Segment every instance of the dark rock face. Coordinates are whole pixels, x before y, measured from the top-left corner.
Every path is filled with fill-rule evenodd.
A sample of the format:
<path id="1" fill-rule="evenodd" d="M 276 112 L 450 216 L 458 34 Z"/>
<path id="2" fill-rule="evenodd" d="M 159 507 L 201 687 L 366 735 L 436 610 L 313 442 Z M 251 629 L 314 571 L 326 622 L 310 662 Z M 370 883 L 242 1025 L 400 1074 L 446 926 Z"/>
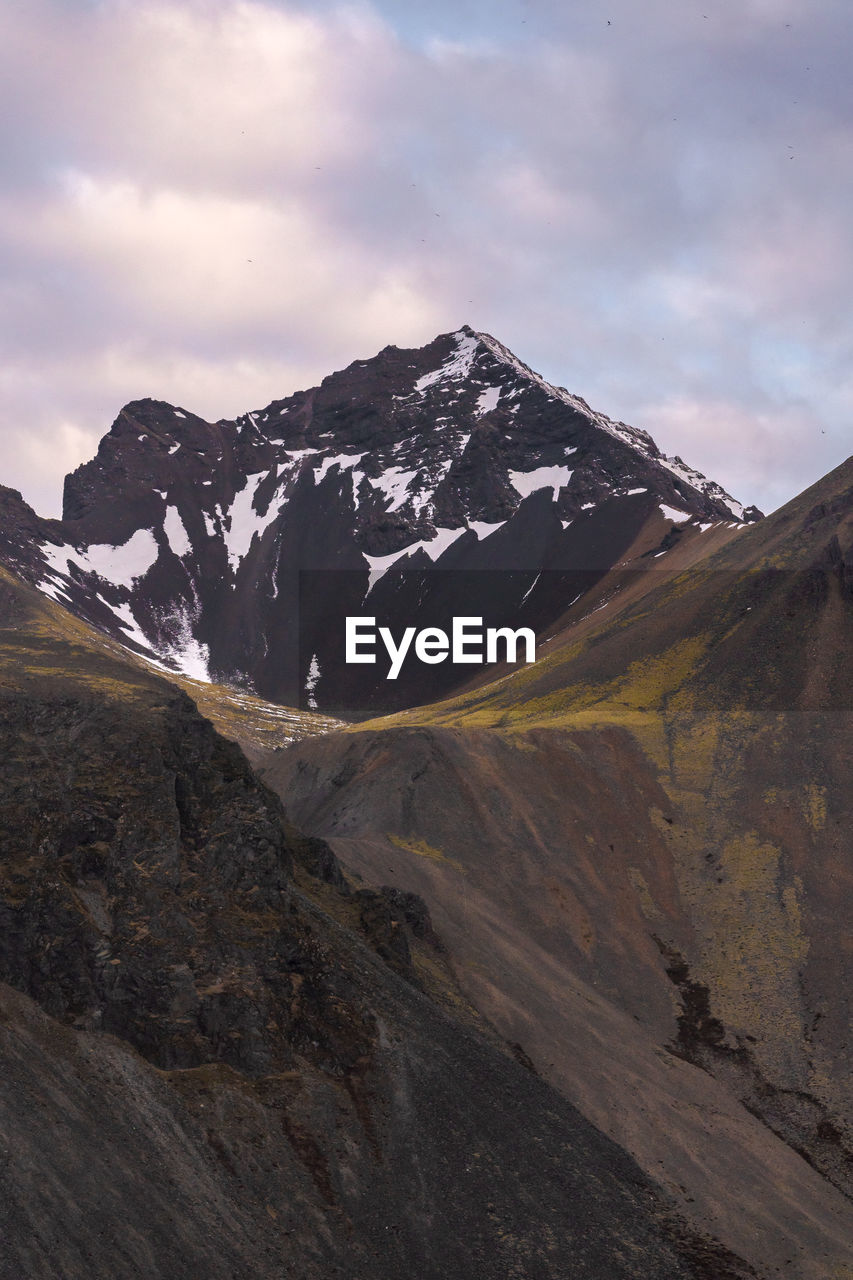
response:
<path id="1" fill-rule="evenodd" d="M 27 588 L 11 588 L 3 602 L 0 676 L 0 1150 L 0 1277 L 97 1280 L 268 1277 L 457 1280 L 552 1280 L 695 1280 L 749 1273 L 710 1241 L 689 1235 L 634 1163 L 537 1077 L 417 990 L 419 947 L 436 944 L 424 904 L 409 892 L 349 890 L 329 849 L 287 827 L 279 801 L 253 776 L 239 750 L 222 740 L 174 688 L 96 651 L 49 638 L 47 604 L 31 629 Z M 358 914 L 355 930 L 325 914 L 321 900 L 337 915 Z"/>
<path id="2" fill-rule="evenodd" d="M 343 669 L 343 617 L 374 614 L 393 626 L 437 624 L 456 613 L 488 616 L 487 625 L 529 625 L 541 633 L 590 580 L 607 571 L 652 521 L 660 524 L 656 539 L 707 523 L 758 518 L 679 459 L 667 459 L 647 434 L 595 413 L 581 399 L 545 382 L 494 339 L 465 327 L 418 350 L 387 349 L 323 380 L 321 385 L 231 422 L 208 423 L 183 410 L 149 399 L 123 408 L 93 459 L 66 478 L 63 522 L 41 522 L 21 509 L 12 523 L 21 531 L 6 549 L 6 562 L 96 626 L 185 670 L 253 688 L 269 699 L 353 715 L 405 706 L 445 694 L 471 674 L 446 662 L 392 684 L 366 667 Z"/>
<path id="3" fill-rule="evenodd" d="M 293 1048 L 341 1072 L 363 1054 L 373 1034 L 369 1026 L 340 1019 L 336 978 L 311 927 L 291 910 L 292 855 L 285 841 L 280 803 L 257 786 L 238 748 L 217 737 L 183 694 L 167 702 L 162 715 L 136 720 L 122 708 L 75 700 L 45 703 L 27 696 L 6 702 L 0 731 L 6 768 L 0 860 L 4 894 L 0 907 L 0 978 L 35 998 L 49 1014 L 77 1026 L 117 1034 L 161 1068 L 188 1068 L 215 1059 L 252 1075 L 290 1068 Z"/>

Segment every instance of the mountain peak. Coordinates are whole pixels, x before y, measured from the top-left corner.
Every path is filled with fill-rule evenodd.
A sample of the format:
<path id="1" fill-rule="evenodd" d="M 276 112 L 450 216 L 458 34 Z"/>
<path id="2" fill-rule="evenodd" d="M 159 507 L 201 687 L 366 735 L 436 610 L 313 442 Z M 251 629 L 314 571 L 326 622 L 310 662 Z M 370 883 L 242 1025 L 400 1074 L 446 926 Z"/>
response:
<path id="1" fill-rule="evenodd" d="M 763 515 L 755 506 L 745 507 L 717 483 L 686 463 L 677 455 L 670 457 L 663 453 L 648 432 L 593 410 L 582 397 L 548 381 L 491 334 L 475 330 L 466 324 L 454 333 L 443 335 L 424 350 L 429 350 L 439 342 L 453 340 L 455 347 L 439 368 L 419 379 L 414 388 L 420 392 L 437 383 L 487 376 L 501 383 L 500 398 L 519 397 L 524 390 L 537 392 L 564 405 L 574 413 L 585 418 L 591 426 L 610 435 L 675 477 L 681 482 L 728 509 L 732 517 L 741 523 L 752 523 Z"/>
<path id="2" fill-rule="evenodd" d="M 508 573 L 507 586 L 493 589 L 502 622 L 513 622 L 522 604 L 546 627 L 573 596 L 552 592 L 547 601 L 533 582 L 543 571 L 600 574 L 628 556 L 656 556 L 714 525 L 739 523 L 749 515 L 720 487 L 676 458 L 666 458 L 646 432 L 613 421 L 562 387 L 552 385 L 493 336 L 466 325 L 415 350 L 390 346 L 323 379 L 321 383 L 230 421 L 211 423 L 161 400 L 139 399 L 124 407 L 93 458 L 66 479 L 63 521 L 46 527 L 31 556 L 30 577 L 45 591 L 113 635 L 197 675 L 206 672 L 291 704 L 298 701 L 315 659 L 324 673 L 317 686 L 324 709 L 347 712 L 353 705 L 334 687 L 331 619 L 345 601 L 333 586 L 317 588 L 329 618 L 306 652 L 296 652 L 295 618 L 303 607 L 293 594 L 300 571 L 345 571 L 352 576 L 348 611 L 378 610 L 401 570 Z M 486 615 L 492 604 L 471 591 L 461 610 Z"/>

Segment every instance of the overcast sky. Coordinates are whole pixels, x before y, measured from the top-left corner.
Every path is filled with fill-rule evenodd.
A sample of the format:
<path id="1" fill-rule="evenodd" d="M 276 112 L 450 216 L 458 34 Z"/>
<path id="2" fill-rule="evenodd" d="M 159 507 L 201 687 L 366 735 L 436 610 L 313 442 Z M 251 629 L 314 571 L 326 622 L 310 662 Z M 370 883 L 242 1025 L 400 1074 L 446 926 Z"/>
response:
<path id="1" fill-rule="evenodd" d="M 0 368 L 0 482 L 17 487 L 42 514 L 59 514 L 62 475 L 89 457 L 125 401 L 150 395 L 215 419 L 261 407 L 391 343 L 413 347 L 466 323 L 496 335 L 530 365 L 607 414 L 649 430 L 661 446 L 720 481 L 738 498 L 771 510 L 850 454 L 853 395 L 853 92 L 853 5 L 845 0 L 428 0 L 348 4 L 245 0 L 0 0 L 2 364 Z"/>

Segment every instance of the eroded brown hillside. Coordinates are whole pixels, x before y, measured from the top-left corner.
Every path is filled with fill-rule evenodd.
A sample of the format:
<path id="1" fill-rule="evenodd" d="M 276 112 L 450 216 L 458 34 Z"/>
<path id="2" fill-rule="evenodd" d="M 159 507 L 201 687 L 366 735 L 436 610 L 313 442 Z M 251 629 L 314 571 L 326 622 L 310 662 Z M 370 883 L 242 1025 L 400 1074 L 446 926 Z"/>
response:
<path id="1" fill-rule="evenodd" d="M 284 792 L 295 820 L 329 840 L 345 861 L 373 881 L 387 879 L 423 894 L 449 947 L 464 991 L 506 1036 L 520 1041 L 542 1073 L 621 1143 L 693 1213 L 768 1275 L 853 1275 L 850 1159 L 852 1151 L 850 1049 L 853 725 L 849 672 L 853 663 L 853 461 L 702 563 L 611 604 L 533 667 L 451 701 L 277 753 L 266 776 Z"/>

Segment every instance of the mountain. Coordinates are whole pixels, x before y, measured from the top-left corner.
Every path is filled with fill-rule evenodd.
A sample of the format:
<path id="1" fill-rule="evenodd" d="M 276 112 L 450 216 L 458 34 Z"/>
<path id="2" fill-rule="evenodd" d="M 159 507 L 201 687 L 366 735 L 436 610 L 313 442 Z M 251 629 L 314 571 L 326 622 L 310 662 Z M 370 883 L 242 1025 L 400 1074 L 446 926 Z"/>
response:
<path id="1" fill-rule="evenodd" d="M 326 378 L 321 384 L 231 422 L 207 423 L 186 410 L 148 399 L 124 407 L 94 457 L 66 478 L 62 521 L 42 521 L 7 494 L 4 563 L 85 620 L 172 669 L 246 688 L 269 700 L 306 706 L 351 718 L 444 696 L 471 679 L 471 668 L 454 662 L 406 668 L 391 682 L 383 669 L 344 662 L 344 617 L 372 616 L 396 633 L 404 625 L 445 625 L 455 614 L 481 616 L 486 626 L 526 625 L 543 637 L 567 605 L 626 559 L 650 566 L 666 549 L 760 517 L 679 459 L 665 457 L 646 433 L 593 412 L 583 400 L 547 383 L 492 337 L 465 327 L 414 351 L 391 347 Z"/>
<path id="2" fill-rule="evenodd" d="M 852 974 L 848 931 L 853 905 L 849 838 L 853 789 L 853 458 L 792 502 L 693 562 L 678 548 L 655 575 L 624 568 L 590 594 L 581 617 L 569 614 L 536 663 L 450 699 L 289 747 L 268 757 L 265 779 L 288 796 L 289 813 L 368 880 L 381 876 L 425 898 L 466 997 L 507 1038 L 519 1042 L 542 1076 L 677 1196 L 682 1209 L 765 1276 L 820 1277 L 853 1275 L 853 1127 L 850 1042 Z"/>
<path id="3" fill-rule="evenodd" d="M 853 460 L 763 520 L 637 433 L 544 382 L 490 337 L 465 328 L 416 351 L 387 350 L 238 422 L 212 424 L 152 400 L 126 407 L 91 461 L 67 479 L 63 520 L 41 520 L 13 490 L 0 490 L 0 1124 L 0 1277 L 285 1276 L 659 1280 L 849 1280 L 853 1275 L 849 1024 L 853 739 L 849 690 L 853 604 Z M 536 663 L 420 667 L 392 682 L 341 660 L 342 619 L 368 613 L 391 628 L 439 625 L 458 611 L 536 631 Z"/>
<path id="4" fill-rule="evenodd" d="M 749 1268 L 678 1215 L 672 1202 L 617 1145 L 598 1131 L 481 1018 L 461 994 L 423 902 L 412 894 L 347 881 L 326 843 L 299 835 L 235 745 L 219 736 L 186 696 L 5 570 L 0 570 L 0 1150 L 0 1277 L 5 1280 L 265 1278 L 423 1280 L 630 1280 L 746 1280 Z"/>

